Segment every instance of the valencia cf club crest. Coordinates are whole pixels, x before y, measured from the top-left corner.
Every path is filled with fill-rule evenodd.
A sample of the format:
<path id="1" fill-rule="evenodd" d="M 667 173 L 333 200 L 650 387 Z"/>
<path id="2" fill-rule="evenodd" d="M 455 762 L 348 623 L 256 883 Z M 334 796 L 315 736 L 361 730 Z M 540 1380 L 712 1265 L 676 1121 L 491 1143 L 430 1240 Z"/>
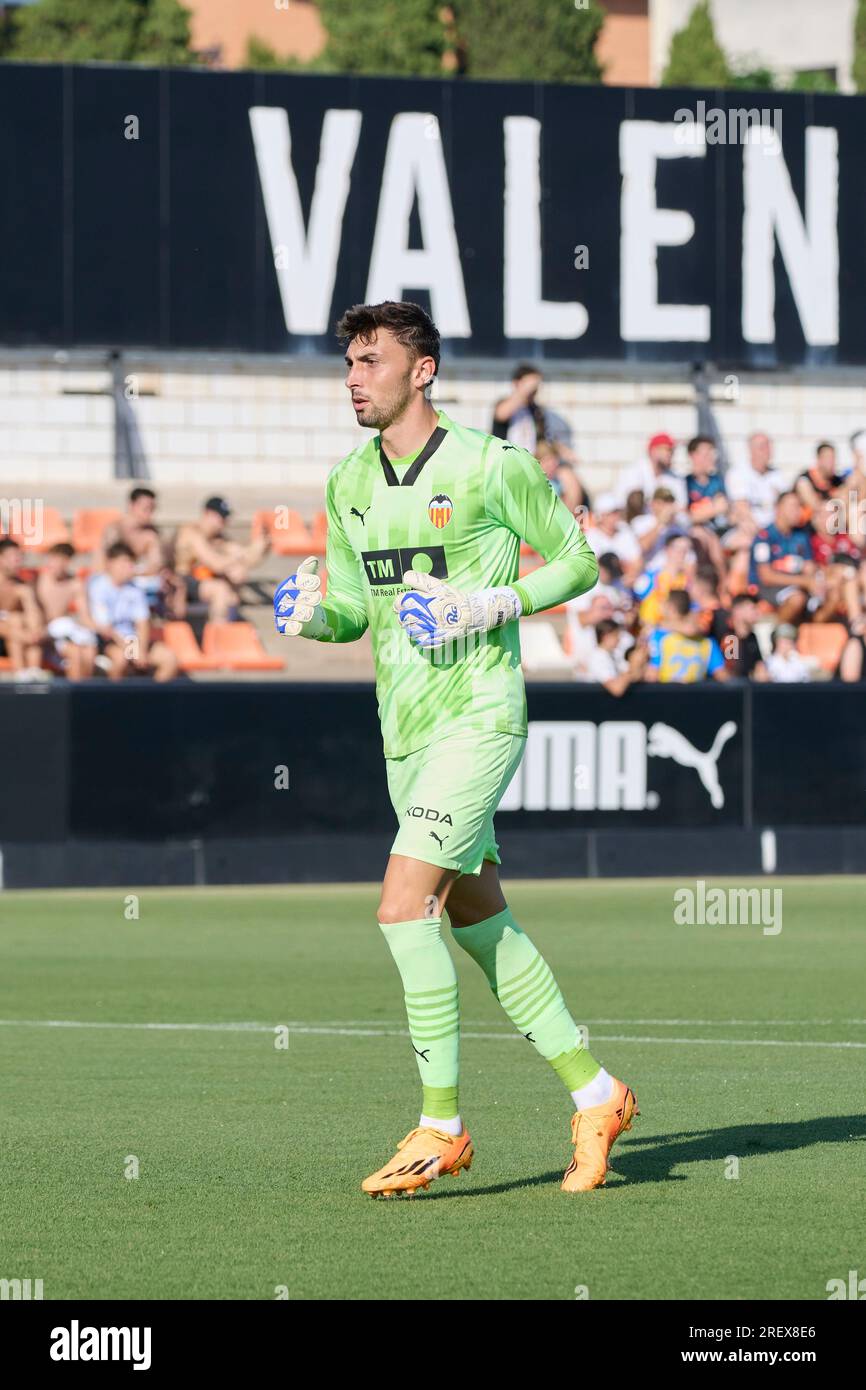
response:
<path id="1" fill-rule="evenodd" d="M 428 516 L 435 527 L 442 529 L 449 523 L 453 513 L 453 505 L 451 499 L 445 494 L 436 494 L 428 504 Z"/>

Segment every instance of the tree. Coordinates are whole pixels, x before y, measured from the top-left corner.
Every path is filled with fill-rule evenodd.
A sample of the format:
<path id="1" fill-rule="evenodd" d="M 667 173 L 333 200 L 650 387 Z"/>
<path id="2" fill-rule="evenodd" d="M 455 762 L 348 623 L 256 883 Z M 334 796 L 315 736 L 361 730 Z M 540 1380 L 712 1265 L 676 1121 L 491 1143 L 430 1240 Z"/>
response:
<path id="1" fill-rule="evenodd" d="M 195 60 L 190 50 L 190 13 L 176 0 L 150 0 L 138 33 L 134 61 L 161 66 L 188 65 Z"/>
<path id="2" fill-rule="evenodd" d="M 301 65 L 296 57 L 279 55 L 271 45 L 253 34 L 248 38 L 245 55 L 244 67 L 261 71 L 278 71 L 297 70 Z"/>
<path id="3" fill-rule="evenodd" d="M 854 37 L 854 54 L 852 64 L 852 76 L 856 89 L 860 93 L 866 92 L 866 0 L 858 0 L 855 18 Z"/>
<path id="4" fill-rule="evenodd" d="M 729 88 L 748 90 L 774 90 L 776 86 L 776 77 L 772 70 L 760 65 L 755 67 L 747 67 L 733 71 L 728 84 Z"/>
<path id="5" fill-rule="evenodd" d="M 40 0 L 39 4 L 22 8 L 15 13 L 13 30 L 7 56 L 24 61 L 73 63 L 99 60 L 111 62 L 189 63 L 195 60 L 189 49 L 189 13 L 175 0 Z"/>
<path id="6" fill-rule="evenodd" d="M 594 51 L 605 17 L 604 9 L 594 0 L 578 5 L 572 0 L 471 0 L 460 0 L 455 5 L 457 27 L 464 56 L 465 71 L 469 76 L 510 80 L 535 80 L 561 82 L 600 82 L 603 72 Z"/>
<path id="7" fill-rule="evenodd" d="M 685 26 L 673 35 L 667 67 L 662 78 L 662 86 L 726 87 L 730 85 L 731 75 L 726 56 L 716 39 L 708 0 L 701 0 L 693 9 Z"/>
<path id="8" fill-rule="evenodd" d="M 443 58 L 451 43 L 442 14 L 442 0 L 319 0 L 320 16 L 327 35 L 327 42 L 322 54 L 306 66 L 314 70 L 356 73 L 425 76 L 442 76 Z"/>
<path id="9" fill-rule="evenodd" d="M 832 73 L 825 70 L 817 69 L 802 71 L 796 74 L 790 85 L 790 90 L 801 92 L 824 93 L 835 93 L 839 91 L 836 80 Z"/>

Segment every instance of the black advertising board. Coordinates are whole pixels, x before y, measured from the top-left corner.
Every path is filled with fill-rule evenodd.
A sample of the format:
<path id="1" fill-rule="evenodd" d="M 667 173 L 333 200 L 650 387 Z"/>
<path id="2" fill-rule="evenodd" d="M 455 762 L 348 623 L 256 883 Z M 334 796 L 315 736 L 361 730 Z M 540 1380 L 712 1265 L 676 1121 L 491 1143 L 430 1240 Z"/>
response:
<path id="1" fill-rule="evenodd" d="M 343 306 L 366 299 L 415 298 L 433 310 L 451 358 L 538 355 L 549 361 L 710 361 L 744 367 L 866 363 L 866 187 L 860 174 L 866 135 L 866 98 L 793 94 L 665 90 L 268 73 L 214 73 L 107 66 L 60 67 L 0 64 L 0 172 L 7 195 L 0 210 L 0 342 L 9 345 L 85 346 L 315 355 L 336 353 L 332 325 Z"/>

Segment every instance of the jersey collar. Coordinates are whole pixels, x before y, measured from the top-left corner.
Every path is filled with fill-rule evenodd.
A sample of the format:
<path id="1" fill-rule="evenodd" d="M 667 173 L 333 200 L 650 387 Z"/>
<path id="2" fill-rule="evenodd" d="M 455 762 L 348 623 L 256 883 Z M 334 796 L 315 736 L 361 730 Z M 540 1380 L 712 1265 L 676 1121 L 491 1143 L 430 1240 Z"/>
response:
<path id="1" fill-rule="evenodd" d="M 388 486 L 412 486 L 426 463 L 441 445 L 447 434 L 447 429 L 442 423 L 445 418 L 440 411 L 440 420 L 420 452 L 403 476 L 402 482 L 398 477 L 391 461 L 386 454 L 382 445 L 381 434 L 376 436 L 375 442 L 383 472 Z"/>

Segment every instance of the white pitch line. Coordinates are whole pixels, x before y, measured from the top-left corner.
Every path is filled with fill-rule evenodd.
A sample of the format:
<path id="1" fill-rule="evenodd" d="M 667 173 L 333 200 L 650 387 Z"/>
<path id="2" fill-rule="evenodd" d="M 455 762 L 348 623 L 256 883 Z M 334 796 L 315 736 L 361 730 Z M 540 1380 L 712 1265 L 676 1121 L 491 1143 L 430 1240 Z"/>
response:
<path id="1" fill-rule="evenodd" d="M 399 1028 L 365 1028 L 348 1025 L 316 1025 L 294 1022 L 276 1025 L 250 1022 L 216 1023 L 118 1022 L 62 1020 L 8 1020 L 0 1020 L 0 1026 L 12 1027 L 133 1030 L 140 1031 L 258 1032 L 271 1034 L 279 1027 L 286 1027 L 289 1032 L 304 1035 L 325 1035 L 355 1037 L 410 1037 L 408 1030 Z M 713 1038 L 664 1038 L 647 1036 L 594 1034 L 593 1042 L 614 1042 L 671 1045 L 715 1045 L 744 1046 L 845 1048 L 866 1049 L 866 1042 L 806 1040 L 785 1040 Z M 474 1040 L 523 1041 L 520 1033 L 472 1032 L 461 1030 L 461 1037 Z"/>

